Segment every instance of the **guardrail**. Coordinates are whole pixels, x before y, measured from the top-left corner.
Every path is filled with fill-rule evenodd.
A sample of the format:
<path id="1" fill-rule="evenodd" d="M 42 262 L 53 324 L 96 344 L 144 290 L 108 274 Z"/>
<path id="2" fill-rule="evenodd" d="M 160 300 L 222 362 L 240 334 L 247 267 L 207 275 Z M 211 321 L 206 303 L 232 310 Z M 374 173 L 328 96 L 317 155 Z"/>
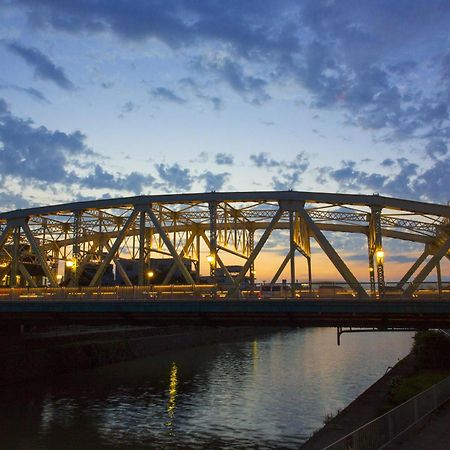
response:
<path id="1" fill-rule="evenodd" d="M 450 399 L 450 376 L 445 379 L 381 416 L 342 438 L 323 450 L 380 450 L 387 447 L 394 439 L 399 437 L 448 400 Z"/>
<path id="2" fill-rule="evenodd" d="M 202 284 L 188 285 L 175 284 L 171 285 L 123 286 L 81 287 L 17 287 L 13 288 L 5 287 L 0 287 L 0 300 L 41 299 L 49 300 L 54 299 L 77 299 L 96 300 L 100 299 L 117 300 L 175 299 L 184 298 L 207 299 L 217 299 L 226 298 L 230 286 L 209 284 Z M 293 298 L 293 291 L 289 285 L 283 283 L 273 284 L 257 284 L 243 287 L 232 295 L 244 299 L 308 299 L 359 299 L 349 285 L 345 283 L 328 282 L 312 283 L 311 286 L 299 283 L 295 286 Z M 441 289 L 437 288 L 436 283 L 422 283 L 420 287 L 411 298 L 418 299 L 450 300 L 450 284 L 446 283 Z M 377 292 L 371 293 L 370 286 L 362 284 L 371 299 L 398 299 L 402 297 L 403 290 L 395 288 L 395 283 L 386 284 L 386 289 L 381 295 Z"/>

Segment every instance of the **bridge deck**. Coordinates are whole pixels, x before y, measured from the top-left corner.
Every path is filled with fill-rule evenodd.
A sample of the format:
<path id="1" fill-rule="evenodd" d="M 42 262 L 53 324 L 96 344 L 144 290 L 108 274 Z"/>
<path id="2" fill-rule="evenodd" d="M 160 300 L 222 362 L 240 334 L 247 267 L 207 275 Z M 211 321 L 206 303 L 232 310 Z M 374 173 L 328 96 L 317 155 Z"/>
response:
<path id="1" fill-rule="evenodd" d="M 160 325 L 170 323 L 224 325 L 249 324 L 264 325 L 335 326 L 386 327 L 450 328 L 450 301 L 438 300 L 404 300 L 400 299 L 378 300 L 334 299 L 302 300 L 207 300 L 177 299 L 179 300 L 115 300 L 111 301 L 55 300 L 48 301 L 34 300 L 0 301 L 0 325 L 15 323 L 52 325 L 59 324 L 101 324 L 110 323 L 153 324 Z"/>

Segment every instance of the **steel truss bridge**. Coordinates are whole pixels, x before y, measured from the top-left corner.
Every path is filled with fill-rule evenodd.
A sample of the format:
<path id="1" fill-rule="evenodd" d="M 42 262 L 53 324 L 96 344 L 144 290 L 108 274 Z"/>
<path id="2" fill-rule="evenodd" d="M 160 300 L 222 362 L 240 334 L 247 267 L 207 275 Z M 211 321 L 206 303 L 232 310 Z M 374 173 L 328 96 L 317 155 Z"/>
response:
<path id="1" fill-rule="evenodd" d="M 287 191 L 279 192 L 268 191 L 141 196 L 80 202 L 12 211 L 0 214 L 0 291 L 11 296 L 25 288 L 35 292 L 65 289 L 80 292 L 81 281 L 88 267 L 94 268 L 86 288 L 100 292 L 106 271 L 113 265 L 124 286 L 141 288 L 152 283 L 152 258 L 167 258 L 169 267 L 159 285 L 164 286 L 172 285 L 175 274 L 180 274 L 184 284 L 199 292 L 202 286 L 201 265 L 205 264 L 209 273 L 208 284 L 234 298 L 239 297 L 244 286 L 255 286 L 255 262 L 274 233 L 278 233 L 277 248 L 283 247 L 285 255 L 280 267 L 273 267 L 272 283 L 276 283 L 285 269 L 290 272 L 289 287 L 293 298 L 299 295 L 296 280 L 296 254 L 307 260 L 306 291 L 313 292 L 314 279 L 311 248 L 319 246 L 342 277 L 347 288 L 359 299 L 383 297 L 389 293 L 385 275 L 383 240 L 388 238 L 421 244 L 422 251 L 416 260 L 395 285 L 397 298 L 412 299 L 427 277 L 435 270 L 439 295 L 443 289 L 440 260 L 450 259 L 450 206 L 378 196 Z M 366 286 L 350 269 L 329 238 L 329 231 L 351 236 L 364 235 L 367 243 L 367 267 L 370 277 Z M 236 273 L 231 273 L 224 261 L 226 253 L 243 262 Z M 131 261 L 137 269 L 136 278 L 132 278 L 125 265 Z M 218 284 L 219 273 L 223 280 Z"/>

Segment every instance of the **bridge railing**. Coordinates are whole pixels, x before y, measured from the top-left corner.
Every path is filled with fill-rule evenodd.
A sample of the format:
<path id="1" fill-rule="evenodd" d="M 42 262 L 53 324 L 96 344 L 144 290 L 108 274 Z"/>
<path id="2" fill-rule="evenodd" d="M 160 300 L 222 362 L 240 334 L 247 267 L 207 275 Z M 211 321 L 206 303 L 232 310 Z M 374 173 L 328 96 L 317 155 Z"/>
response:
<path id="1" fill-rule="evenodd" d="M 14 288 L 0 287 L 0 300 L 23 300 L 32 299 L 55 300 L 136 300 L 169 299 L 226 299 L 229 287 L 211 284 L 185 285 L 122 286 L 82 287 L 59 287 L 55 288 L 47 287 L 18 287 Z M 308 284 L 297 283 L 294 290 L 285 283 L 248 285 L 233 293 L 233 298 L 252 299 L 290 299 L 294 298 L 299 300 L 342 299 L 357 299 L 353 289 L 347 283 L 327 282 Z M 450 300 L 450 283 L 445 283 L 439 288 L 436 283 L 421 283 L 418 290 L 413 294 L 412 299 L 435 299 Z M 363 283 L 363 287 L 368 294 L 370 299 L 388 300 L 392 298 L 402 298 L 403 291 L 396 287 L 396 283 L 387 283 L 384 292 L 371 292 L 369 284 Z"/>
<path id="2" fill-rule="evenodd" d="M 331 445 L 325 448 L 325 450 L 374 450 L 383 449 L 394 440 L 410 429 L 429 414 L 450 399 L 450 376 L 388 412 L 347 435 Z"/>

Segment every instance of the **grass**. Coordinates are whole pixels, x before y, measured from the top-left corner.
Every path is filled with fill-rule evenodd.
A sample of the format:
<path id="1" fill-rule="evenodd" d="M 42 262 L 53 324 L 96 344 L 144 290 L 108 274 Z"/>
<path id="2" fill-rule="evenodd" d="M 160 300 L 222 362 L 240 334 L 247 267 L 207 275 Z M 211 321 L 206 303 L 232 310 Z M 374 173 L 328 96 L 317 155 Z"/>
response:
<path id="1" fill-rule="evenodd" d="M 424 370 L 412 375 L 394 379 L 391 384 L 388 395 L 388 400 L 385 408 L 382 408 L 386 411 L 397 406 L 442 380 L 450 375 L 450 370 Z"/>

